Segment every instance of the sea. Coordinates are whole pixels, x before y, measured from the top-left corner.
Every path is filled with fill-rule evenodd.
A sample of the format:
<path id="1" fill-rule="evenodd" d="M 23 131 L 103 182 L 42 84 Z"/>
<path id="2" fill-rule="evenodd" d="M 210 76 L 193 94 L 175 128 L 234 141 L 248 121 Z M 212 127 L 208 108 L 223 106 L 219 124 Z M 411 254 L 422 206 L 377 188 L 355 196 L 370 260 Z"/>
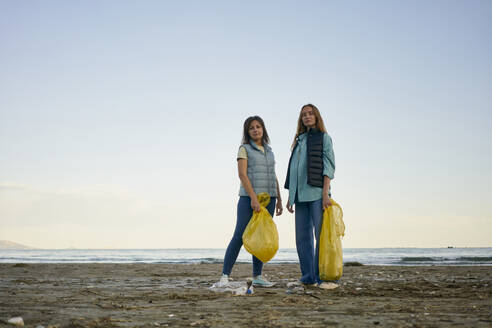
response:
<path id="1" fill-rule="evenodd" d="M 0 263 L 174 263 L 178 264 L 211 263 L 222 263 L 226 249 L 209 249 L 203 248 L 201 249 L 58 249 L 54 250 L 44 249 L 14 250 L 0 249 Z M 405 265 L 430 266 L 435 265 L 456 266 L 460 265 L 471 266 L 492 266 L 492 248 L 451 248 L 344 248 L 343 253 L 344 262 L 358 262 L 365 265 Z M 270 262 L 281 264 L 298 262 L 297 249 L 279 249 L 276 255 Z M 242 248 L 236 263 L 251 263 L 251 255 Z"/>

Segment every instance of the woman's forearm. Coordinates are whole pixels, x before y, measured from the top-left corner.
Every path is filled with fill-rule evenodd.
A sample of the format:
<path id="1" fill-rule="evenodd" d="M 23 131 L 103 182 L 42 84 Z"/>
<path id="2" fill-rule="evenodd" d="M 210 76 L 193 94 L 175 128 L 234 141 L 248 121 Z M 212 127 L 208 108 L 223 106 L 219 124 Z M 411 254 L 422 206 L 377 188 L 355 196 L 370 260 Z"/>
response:
<path id="1" fill-rule="evenodd" d="M 243 174 L 240 173 L 239 176 L 241 182 L 245 190 L 251 199 L 255 199 L 257 196 L 247 175 Z"/>
<path id="2" fill-rule="evenodd" d="M 251 183 L 247 174 L 247 170 L 248 162 L 246 159 L 238 159 L 238 174 L 243 187 L 248 195 L 253 200 L 257 199 L 256 193 L 255 193 Z"/>
<path id="3" fill-rule="evenodd" d="M 282 201 L 281 198 L 280 190 L 278 180 L 276 177 L 276 181 L 277 195 L 277 201 L 280 202 Z"/>
<path id="4" fill-rule="evenodd" d="M 324 177 L 323 190 L 323 194 L 329 195 L 330 188 L 330 184 L 331 180 L 328 176 L 325 175 Z"/>

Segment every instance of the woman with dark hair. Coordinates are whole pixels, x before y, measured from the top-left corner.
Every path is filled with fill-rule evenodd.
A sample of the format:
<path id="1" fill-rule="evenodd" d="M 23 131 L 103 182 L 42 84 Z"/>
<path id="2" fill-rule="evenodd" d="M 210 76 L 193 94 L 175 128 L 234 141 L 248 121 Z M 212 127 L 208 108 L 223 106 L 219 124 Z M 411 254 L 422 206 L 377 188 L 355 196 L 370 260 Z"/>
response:
<path id="1" fill-rule="evenodd" d="M 235 231 L 226 251 L 224 259 L 223 270 L 219 285 L 227 285 L 232 268 L 235 263 L 240 250 L 243 244 L 242 240 L 242 236 L 247 225 L 252 217 L 253 211 L 260 212 L 260 204 L 256 195 L 266 191 L 270 196 L 270 202 L 267 209 L 272 217 L 276 208 L 276 215 L 281 215 L 283 210 L 279 187 L 275 172 L 275 161 L 273 152 L 269 144 L 270 140 L 263 121 L 259 116 L 253 116 L 246 119 L 244 123 L 243 136 L 242 144 L 239 148 L 237 158 L 239 178 L 241 183 L 237 208 L 237 221 Z M 261 275 L 263 264 L 257 257 L 253 256 L 253 286 L 270 287 L 274 285 Z"/>
<path id="2" fill-rule="evenodd" d="M 323 218 L 323 210 L 331 205 L 331 198 L 330 182 L 334 178 L 335 162 L 331 138 L 327 133 L 319 110 L 313 104 L 307 104 L 302 107 L 299 115 L 296 133 L 294 138 L 285 185 L 285 189 L 289 189 L 289 199 L 286 206 L 289 212 L 293 213 L 295 204 L 295 216 L 296 246 L 300 264 L 301 274 L 300 282 L 307 285 L 317 284 L 320 288 L 331 288 L 330 284 L 322 282 L 319 276 L 319 240 Z M 314 248 L 313 231 L 316 242 L 316 248 Z"/>

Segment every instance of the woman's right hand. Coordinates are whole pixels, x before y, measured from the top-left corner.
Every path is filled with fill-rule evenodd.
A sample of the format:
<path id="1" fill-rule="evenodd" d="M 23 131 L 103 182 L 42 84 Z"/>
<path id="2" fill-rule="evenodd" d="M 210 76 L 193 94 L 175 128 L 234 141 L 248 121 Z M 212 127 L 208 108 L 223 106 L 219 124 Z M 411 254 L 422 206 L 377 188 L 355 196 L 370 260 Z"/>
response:
<path id="1" fill-rule="evenodd" d="M 257 198 L 258 197 L 255 197 L 251 199 L 251 206 L 254 212 L 260 212 L 260 204 Z"/>
<path id="2" fill-rule="evenodd" d="M 294 210 L 293 205 L 290 204 L 290 198 L 289 198 L 287 203 L 286 206 L 287 210 L 291 213 L 294 213 Z"/>

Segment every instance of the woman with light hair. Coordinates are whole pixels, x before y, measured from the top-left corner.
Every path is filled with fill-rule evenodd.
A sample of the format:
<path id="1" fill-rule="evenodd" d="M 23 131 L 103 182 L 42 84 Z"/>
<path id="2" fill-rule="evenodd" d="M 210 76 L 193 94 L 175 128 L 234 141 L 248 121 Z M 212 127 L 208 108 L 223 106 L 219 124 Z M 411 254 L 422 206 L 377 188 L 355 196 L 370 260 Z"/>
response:
<path id="1" fill-rule="evenodd" d="M 335 167 L 334 155 L 331 137 L 327 133 L 323 120 L 318 109 L 313 104 L 307 104 L 302 107 L 299 115 L 296 132 L 292 146 L 285 186 L 289 191 L 289 198 L 286 206 L 289 212 L 294 213 L 295 207 L 295 219 L 296 245 L 301 272 L 300 282 L 306 285 L 316 285 L 323 289 L 332 287 L 319 278 L 319 241 L 323 218 L 323 210 L 331 205 L 331 195 L 330 184 L 334 177 Z M 316 239 L 316 247 L 313 246 Z"/>

